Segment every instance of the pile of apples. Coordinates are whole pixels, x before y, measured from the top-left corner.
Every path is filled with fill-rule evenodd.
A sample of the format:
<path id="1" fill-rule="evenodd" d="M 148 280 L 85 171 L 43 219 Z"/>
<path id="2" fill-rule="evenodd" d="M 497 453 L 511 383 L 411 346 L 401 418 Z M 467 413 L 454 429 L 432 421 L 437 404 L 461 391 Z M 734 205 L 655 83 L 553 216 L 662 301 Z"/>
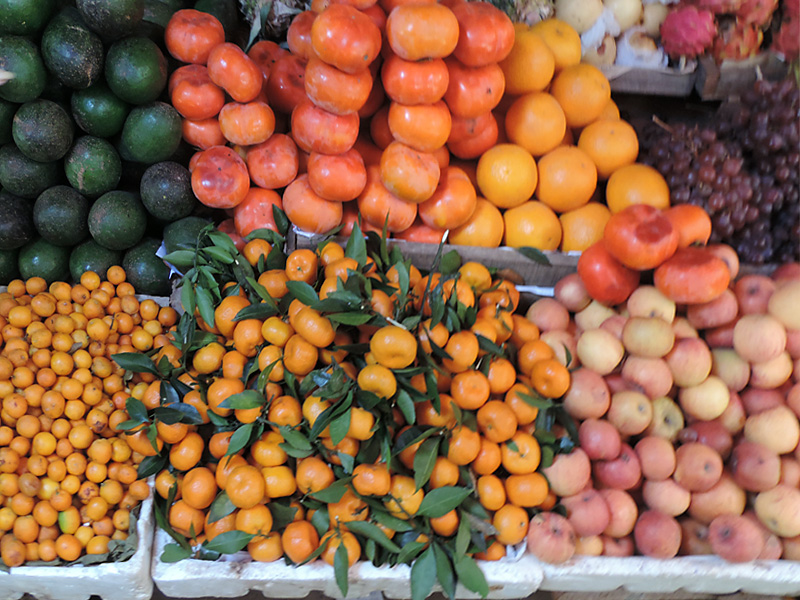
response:
<path id="1" fill-rule="evenodd" d="M 731 284 L 718 298 L 704 304 L 678 305 L 652 285 L 640 284 L 624 303 L 613 308 L 591 299 L 579 275 L 569 275 L 556 284 L 554 297 L 534 301 L 527 314 L 549 342 L 561 344 L 573 370 L 571 387 L 563 399 L 563 407 L 578 422 L 579 446 L 570 453 L 557 455 L 552 465 L 543 470 L 567 515 L 545 511 L 532 518 L 527 543 L 529 551 L 545 563 L 564 563 L 575 554 L 617 556 L 639 554 L 659 558 L 712 553 L 732 562 L 782 558 L 800 561 L 800 277 L 800 263 L 782 265 L 771 276 L 750 273 L 737 278 L 738 261 L 731 250 Z"/>

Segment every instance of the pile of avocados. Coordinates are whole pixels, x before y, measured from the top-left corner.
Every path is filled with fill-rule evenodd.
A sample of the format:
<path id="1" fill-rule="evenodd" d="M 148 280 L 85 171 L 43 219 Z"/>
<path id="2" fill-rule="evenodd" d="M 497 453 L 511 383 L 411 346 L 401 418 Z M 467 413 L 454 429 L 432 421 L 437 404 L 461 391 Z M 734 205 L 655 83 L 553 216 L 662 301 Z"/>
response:
<path id="1" fill-rule="evenodd" d="M 12 72 L 15 77 L 0 87 L 0 286 L 14 278 L 40 276 L 49 281 L 79 278 L 88 269 L 104 275 L 109 266 L 121 263 L 138 293 L 160 295 L 170 293 L 169 269 L 156 254 L 168 225 L 168 231 L 195 230 L 200 207 L 193 194 L 187 164 L 192 151 L 181 139 L 181 119 L 169 102 L 166 89 L 169 72 L 176 67 L 163 46 L 164 29 L 173 12 L 188 6 L 183 0 L 6 0 L 0 3 L 0 69 Z"/>

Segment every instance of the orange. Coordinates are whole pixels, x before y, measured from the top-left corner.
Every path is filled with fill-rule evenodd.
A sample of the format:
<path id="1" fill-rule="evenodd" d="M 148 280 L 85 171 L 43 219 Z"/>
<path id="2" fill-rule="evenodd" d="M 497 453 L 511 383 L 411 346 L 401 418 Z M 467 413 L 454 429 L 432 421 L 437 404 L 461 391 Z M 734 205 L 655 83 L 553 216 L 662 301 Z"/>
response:
<path id="1" fill-rule="evenodd" d="M 506 554 L 506 549 L 504 545 L 495 540 L 488 547 L 485 552 L 479 552 L 474 554 L 475 559 L 490 561 L 496 561 L 502 559 Z"/>
<path id="2" fill-rule="evenodd" d="M 226 354 L 226 348 L 217 342 L 213 342 L 199 349 L 195 354 L 192 361 L 192 367 L 200 374 L 208 374 L 212 373 L 223 366 L 223 360 Z"/>
<path id="3" fill-rule="evenodd" d="M 280 445 L 284 442 L 283 438 L 279 433 L 272 431 L 268 431 L 257 440 L 253 444 L 250 448 L 250 454 L 253 460 L 261 467 L 279 466 L 285 463 L 288 456 L 285 451 Z"/>
<path id="4" fill-rule="evenodd" d="M 479 477 L 477 481 L 476 488 L 479 500 L 482 506 L 488 510 L 494 511 L 500 509 L 506 502 L 506 493 L 504 485 L 501 479 L 495 475 L 490 474 Z"/>
<path id="5" fill-rule="evenodd" d="M 448 444 L 447 458 L 455 464 L 461 466 L 466 465 L 476 459 L 480 451 L 480 434 L 461 424 L 450 432 L 450 437 Z"/>
<path id="6" fill-rule="evenodd" d="M 319 536 L 313 525 L 308 521 L 300 521 L 294 521 L 288 524 L 281 536 L 282 547 L 286 557 L 296 564 L 305 561 L 319 547 Z"/>
<path id="7" fill-rule="evenodd" d="M 252 357 L 256 355 L 256 348 L 265 342 L 261 332 L 262 322 L 257 319 L 244 319 L 236 323 L 233 332 L 234 349 L 247 357 Z"/>
<path id="8" fill-rule="evenodd" d="M 529 522 L 529 518 L 527 512 L 521 507 L 510 504 L 506 504 L 496 511 L 492 519 L 492 524 L 497 531 L 496 538 L 498 542 L 508 545 L 513 545 L 522 541 L 527 534 Z"/>
<path id="9" fill-rule="evenodd" d="M 266 488 L 265 480 L 258 468 L 250 465 L 243 465 L 232 470 L 228 477 L 226 484 L 225 490 L 232 504 L 238 508 L 247 509 L 252 508 L 264 500 Z"/>
<path id="10" fill-rule="evenodd" d="M 534 473 L 510 475 L 505 479 L 505 487 L 508 500 L 511 504 L 522 507 L 531 507 L 538 506 L 546 500 L 549 490 L 546 478 L 541 473 L 535 472 Z"/>
<path id="11" fill-rule="evenodd" d="M 266 485 L 266 493 L 268 497 L 273 498 L 283 497 L 292 495 L 297 490 L 297 485 L 292 471 L 288 466 L 282 465 L 272 467 L 264 467 L 261 469 Z"/>
<path id="12" fill-rule="evenodd" d="M 413 478 L 401 475 L 393 475 L 389 493 L 390 499 L 383 501 L 387 509 L 393 516 L 403 519 L 407 519 L 414 516 L 419 508 L 424 498 L 424 493 L 422 489 L 417 489 Z"/>
<path id="13" fill-rule="evenodd" d="M 211 384 L 207 391 L 207 400 L 209 409 L 220 416 L 225 417 L 231 414 L 232 409 L 220 407 L 220 404 L 229 397 L 244 391 L 244 384 L 240 379 L 228 378 L 216 378 Z"/>
<path id="14" fill-rule="evenodd" d="M 333 526 L 353 521 L 363 521 L 367 518 L 369 511 L 366 503 L 348 488 L 338 502 L 328 504 L 328 512 L 330 521 Z"/>
<path id="15" fill-rule="evenodd" d="M 383 496 L 390 492 L 391 484 L 391 476 L 385 464 L 371 464 L 363 463 L 356 466 L 353 471 L 352 485 L 357 492 L 362 495 L 368 495 Z"/>
<path id="16" fill-rule="evenodd" d="M 347 553 L 348 566 L 351 567 L 358 561 L 361 555 L 361 547 L 356 537 L 348 531 L 329 531 L 324 534 L 319 545 L 325 546 L 325 549 L 321 555 L 322 560 L 333 567 L 336 552 L 340 546 L 344 546 Z"/>
<path id="17" fill-rule="evenodd" d="M 554 78 L 550 88 L 550 92 L 560 104 L 565 114 L 568 127 L 573 128 L 584 127 L 597 119 L 605 108 L 611 96 L 610 84 L 604 74 L 596 67 L 587 63 L 580 63 L 563 68 Z"/>
<path id="18" fill-rule="evenodd" d="M 530 378 L 535 390 L 547 398 L 558 398 L 564 395 L 569 388 L 570 382 L 570 374 L 566 367 L 556 358 L 548 358 L 536 362 L 532 365 Z"/>
<path id="19" fill-rule="evenodd" d="M 449 242 L 453 244 L 486 247 L 497 247 L 502 243 L 505 226 L 501 212 L 493 203 L 482 197 L 478 197 L 475 209 L 471 217 L 462 225 L 450 231 Z"/>
<path id="20" fill-rule="evenodd" d="M 234 469 L 248 464 L 246 460 L 239 454 L 223 456 L 217 464 L 215 470 L 215 481 L 218 487 L 222 489 L 226 488 L 229 476 Z"/>
<path id="21" fill-rule="evenodd" d="M 466 330 L 462 330 L 451 335 L 445 346 L 445 351 L 451 358 L 442 360 L 443 366 L 452 373 L 459 373 L 465 371 L 470 368 L 478 357 L 479 349 L 479 345 L 477 337 L 472 331 Z"/>
<path id="22" fill-rule="evenodd" d="M 277 532 L 272 532 L 267 535 L 262 537 L 256 537 L 248 544 L 247 548 L 248 552 L 253 560 L 261 562 L 271 562 L 277 560 L 283 556 L 283 550 L 281 538 L 281 534 Z"/>
<path id="23" fill-rule="evenodd" d="M 396 378 L 391 370 L 379 364 L 365 366 L 358 374 L 357 381 L 359 388 L 364 391 L 371 392 L 383 399 L 391 398 L 395 394 L 397 387 Z"/>
<path id="24" fill-rule="evenodd" d="M 265 261 L 272 248 L 271 244 L 265 240 L 258 238 L 256 238 L 248 242 L 247 242 L 242 250 L 242 254 L 251 265 L 255 267 L 262 255 Z"/>
<path id="25" fill-rule="evenodd" d="M 430 485 L 432 489 L 448 486 L 456 486 L 460 478 L 459 466 L 447 458 L 442 456 L 438 456 L 435 461 L 433 469 L 430 478 Z"/>
<path id="26" fill-rule="evenodd" d="M 595 202 L 590 202 L 581 207 L 562 213 L 559 217 L 562 228 L 561 252 L 581 252 L 602 239 L 606 223 L 612 214 L 606 205 Z"/>
<path id="27" fill-rule="evenodd" d="M 326 488 L 334 482 L 335 478 L 333 471 L 321 458 L 314 456 L 310 456 L 300 460 L 297 464 L 296 471 L 296 479 L 298 490 L 304 494 L 312 494 Z"/>
<path id="28" fill-rule="evenodd" d="M 454 535 L 458 529 L 459 523 L 459 518 L 455 508 L 440 517 L 434 517 L 430 518 L 430 525 L 434 532 L 442 536 L 447 537 Z"/>
<path id="29" fill-rule="evenodd" d="M 616 120 L 620 119 L 620 113 L 618 108 L 615 102 L 610 98 L 597 120 Z"/>
<path id="30" fill-rule="evenodd" d="M 542 202 L 536 200 L 532 200 L 504 212 L 503 217 L 505 227 L 504 236 L 504 245 L 514 247 L 531 247 L 543 250 L 557 250 L 561 241 L 562 234 L 561 225 L 557 216 L 551 208 Z"/>
<path id="31" fill-rule="evenodd" d="M 483 153 L 478 162 L 476 174 L 478 186 L 483 196 L 499 208 L 509 208 L 520 205 L 531 198 L 537 185 L 537 168 L 535 160 L 529 151 L 517 144 L 506 143 L 496 145 Z"/>
<path id="32" fill-rule="evenodd" d="M 205 521 L 205 514 L 201 510 L 191 507 L 182 499 L 175 502 L 169 509 L 168 519 L 170 524 L 176 532 L 188 537 L 192 536 L 195 537 L 203 532 Z"/>
<path id="33" fill-rule="evenodd" d="M 290 321 L 296 333 L 300 335 L 307 341 L 318 348 L 324 348 L 333 343 L 335 336 L 335 331 L 330 320 L 323 316 L 317 311 L 308 307 L 303 307 L 298 312 Z"/>
<path id="34" fill-rule="evenodd" d="M 267 415 L 268 420 L 276 426 L 288 426 L 292 427 L 296 426 L 301 422 L 303 415 L 301 406 L 298 400 L 291 396 L 283 395 L 273 399 L 270 403 Z"/>
<path id="35" fill-rule="evenodd" d="M 486 475 L 494 473 L 500 466 L 502 462 L 500 448 L 499 444 L 489 440 L 485 437 L 481 437 L 480 442 L 480 449 L 476 458 L 472 461 L 471 465 L 474 472 L 479 475 Z"/>
<path id="36" fill-rule="evenodd" d="M 483 406 L 489 398 L 490 394 L 490 386 L 488 378 L 482 371 L 474 370 L 466 370 L 456 374 L 452 378 L 450 389 L 450 395 L 458 406 L 463 409 L 470 410 L 476 410 Z"/>
<path id="37" fill-rule="evenodd" d="M 530 30 L 540 36 L 553 54 L 555 63 L 555 72 L 558 73 L 566 67 L 579 64 L 582 56 L 581 40 L 579 34 L 568 23 L 552 17 L 531 25 Z"/>
<path id="38" fill-rule="evenodd" d="M 240 310 L 250 305 L 249 300 L 243 296 L 235 295 L 224 297 L 215 310 L 214 315 L 214 325 L 219 332 L 227 338 L 231 338 L 237 323 L 233 320 Z"/>
<path id="39" fill-rule="evenodd" d="M 388 325 L 375 332 L 370 340 L 370 350 L 377 362 L 383 366 L 392 369 L 402 369 L 411 365 L 416 358 L 417 348 L 417 341 L 413 334 L 404 328 L 393 325 Z"/>
<path id="40" fill-rule="evenodd" d="M 522 426 L 528 425 L 534 422 L 538 414 L 538 408 L 532 406 L 523 400 L 521 395 L 532 396 L 532 390 L 526 385 L 522 383 L 517 383 L 505 394 L 504 401 L 514 412 L 517 418 L 518 424 Z"/>
<path id="41" fill-rule="evenodd" d="M 182 471 L 187 471 L 199 463 L 205 448 L 205 443 L 202 437 L 196 432 L 189 432 L 177 443 L 173 444 L 170 449 L 169 458 L 170 464 L 175 468 Z"/>
<path id="42" fill-rule="evenodd" d="M 516 431 L 518 423 L 514 411 L 506 404 L 500 400 L 491 400 L 480 407 L 477 413 L 477 420 L 479 429 L 488 440 L 497 443 L 504 442 L 512 437 Z"/>
<path id="43" fill-rule="evenodd" d="M 501 454 L 503 467 L 511 474 L 522 474 L 533 473 L 539 465 L 541 456 L 540 447 L 536 439 L 530 434 L 518 430 L 508 441 L 501 444 Z"/>
<path id="44" fill-rule="evenodd" d="M 617 169 L 609 178 L 606 189 L 606 202 L 612 214 L 619 212 L 632 204 L 647 204 L 663 210 L 670 207 L 670 195 L 667 183 L 663 176 L 654 168 L 643 164 L 634 163 Z"/>
<path id="45" fill-rule="evenodd" d="M 316 365 L 319 354 L 317 347 L 311 344 L 298 334 L 293 334 L 285 344 L 283 357 L 284 369 L 298 376 L 302 376 L 306 375 L 312 371 Z"/>
<path id="46" fill-rule="evenodd" d="M 365 441 L 371 438 L 373 434 L 373 427 L 375 423 L 375 416 L 369 411 L 360 407 L 352 407 L 350 410 L 350 423 L 347 434 L 347 437 L 360 441 Z"/>
<path id="47" fill-rule="evenodd" d="M 548 47 L 543 38 L 531 31 L 517 29 L 514 44 L 508 56 L 499 63 L 505 77 L 507 94 L 519 95 L 531 92 L 544 90 L 550 83 L 555 70 L 555 59 L 553 53 Z"/>
<path id="48" fill-rule="evenodd" d="M 577 208 L 586 204 L 591 198 L 595 191 L 597 184 L 597 170 L 592 160 L 586 152 L 574 146 L 560 146 L 539 158 L 539 181 L 536 191 L 536 198 L 547 205 L 556 212 L 563 212 Z"/>
<path id="49" fill-rule="evenodd" d="M 608 179 L 612 173 L 620 167 L 632 164 L 636 161 L 639 150 L 638 138 L 635 130 L 630 124 L 623 120 L 598 120 L 586 126 L 581 132 L 577 146 L 589 156 L 595 164 L 599 179 Z"/>
<path id="50" fill-rule="evenodd" d="M 508 140 L 522 147 L 535 157 L 541 156 L 554 149 L 561 144 L 566 132 L 566 118 L 560 105 L 553 96 L 545 92 L 532 92 L 519 97 L 509 106 L 505 119 L 505 129 Z"/>
<path id="51" fill-rule="evenodd" d="M 246 533 L 262 535 L 269 533 L 272 527 L 273 521 L 272 515 L 268 507 L 263 504 L 257 504 L 256 506 L 246 509 L 241 509 L 236 512 L 235 525 L 235 529 Z"/>

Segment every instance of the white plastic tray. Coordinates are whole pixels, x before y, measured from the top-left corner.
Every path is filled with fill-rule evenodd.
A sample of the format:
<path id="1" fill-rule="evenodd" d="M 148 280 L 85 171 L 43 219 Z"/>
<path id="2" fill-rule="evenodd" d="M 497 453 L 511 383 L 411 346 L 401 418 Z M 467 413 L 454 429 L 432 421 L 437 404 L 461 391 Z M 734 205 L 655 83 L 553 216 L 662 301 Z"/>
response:
<path id="1" fill-rule="evenodd" d="M 44 566 L 20 567 L 12 568 L 9 573 L 0 572 L 0 599 L 16 600 L 27 593 L 39 599 L 84 600 L 93 595 L 99 596 L 104 600 L 148 600 L 152 597 L 153 584 L 150 574 L 150 553 L 152 546 L 154 526 L 152 506 L 152 499 L 148 498 L 142 504 L 137 524 L 138 544 L 137 550 L 128 561 L 85 566 L 55 567 Z"/>
<path id="2" fill-rule="evenodd" d="M 228 598 L 242 596 L 253 590 L 259 591 L 268 597 L 283 598 L 299 598 L 317 590 L 332 598 L 342 598 L 341 593 L 334 579 L 333 568 L 319 560 L 300 567 L 290 566 L 279 560 L 272 563 L 246 562 L 214 562 L 190 559 L 174 563 L 164 563 L 159 560 L 165 544 L 172 541 L 164 531 L 158 531 L 155 536 L 152 560 L 152 577 L 157 587 L 167 596 L 182 598 L 209 596 Z M 539 588 L 542 582 L 542 571 L 532 558 L 526 557 L 517 563 L 507 560 L 492 562 L 479 562 L 489 586 L 489 598 L 504 599 L 527 597 Z M 378 568 L 363 560 L 350 569 L 348 598 L 360 598 L 377 591 L 389 598 L 410 598 L 410 569 L 405 565 Z M 455 593 L 458 598 L 479 598 L 459 585 Z"/>

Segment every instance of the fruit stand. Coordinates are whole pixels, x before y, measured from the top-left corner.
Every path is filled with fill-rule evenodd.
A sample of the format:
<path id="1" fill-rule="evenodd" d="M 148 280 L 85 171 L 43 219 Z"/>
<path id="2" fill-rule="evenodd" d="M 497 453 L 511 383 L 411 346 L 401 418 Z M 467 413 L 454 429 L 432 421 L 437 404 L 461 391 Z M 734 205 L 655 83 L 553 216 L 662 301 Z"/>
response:
<path id="1" fill-rule="evenodd" d="M 799 0 L 547 0 L 528 2 L 465 0 L 7 0 L 0 5 L 0 588 L 8 597 L 152 597 L 154 586 L 165 596 L 366 597 L 522 598 L 543 591 L 800 595 L 800 92 L 798 88 Z"/>

